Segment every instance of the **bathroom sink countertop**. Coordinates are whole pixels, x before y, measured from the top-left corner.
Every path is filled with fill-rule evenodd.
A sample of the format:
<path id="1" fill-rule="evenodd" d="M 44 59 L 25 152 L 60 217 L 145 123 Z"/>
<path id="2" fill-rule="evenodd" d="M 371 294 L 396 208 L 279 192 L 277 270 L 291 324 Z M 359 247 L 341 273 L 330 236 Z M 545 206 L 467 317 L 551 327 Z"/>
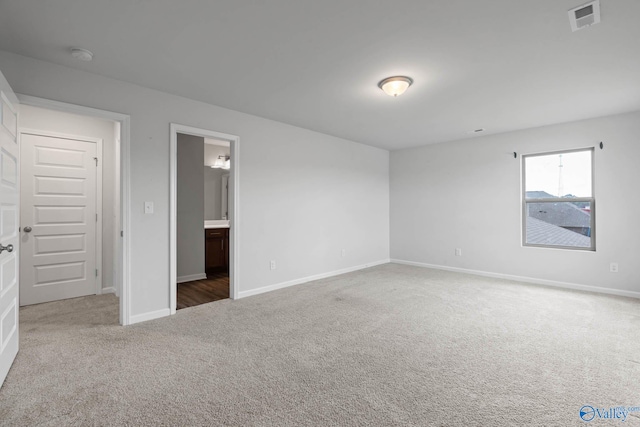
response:
<path id="1" fill-rule="evenodd" d="M 206 229 L 225 228 L 229 228 L 229 221 L 227 220 L 205 220 L 204 223 L 204 228 Z"/>

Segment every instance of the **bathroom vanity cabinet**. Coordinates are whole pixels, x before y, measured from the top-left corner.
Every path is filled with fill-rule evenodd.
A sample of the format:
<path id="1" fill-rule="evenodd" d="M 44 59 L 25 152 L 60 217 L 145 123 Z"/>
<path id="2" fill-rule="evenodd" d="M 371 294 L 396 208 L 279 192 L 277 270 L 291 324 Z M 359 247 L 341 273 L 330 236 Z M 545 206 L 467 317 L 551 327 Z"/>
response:
<path id="1" fill-rule="evenodd" d="M 213 228 L 211 229 L 205 229 L 205 253 L 206 273 L 219 272 L 229 272 L 229 228 Z"/>

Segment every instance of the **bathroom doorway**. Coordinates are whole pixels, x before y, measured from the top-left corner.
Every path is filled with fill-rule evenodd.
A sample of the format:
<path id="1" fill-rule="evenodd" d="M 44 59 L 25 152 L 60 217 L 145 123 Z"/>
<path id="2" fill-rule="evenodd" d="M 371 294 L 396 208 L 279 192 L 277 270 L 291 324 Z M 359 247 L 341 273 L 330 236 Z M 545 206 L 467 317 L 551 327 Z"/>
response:
<path id="1" fill-rule="evenodd" d="M 230 141 L 214 139 L 178 133 L 177 140 L 177 295 L 176 307 L 177 310 L 229 298 L 229 231 L 228 208 L 228 180 L 230 173 Z"/>
<path id="2" fill-rule="evenodd" d="M 237 152 L 238 138 L 234 136 L 171 124 L 171 262 L 170 267 L 172 279 L 170 293 L 172 313 L 180 309 L 234 297 L 237 258 L 236 254 L 237 182 L 237 161 L 234 157 Z"/>

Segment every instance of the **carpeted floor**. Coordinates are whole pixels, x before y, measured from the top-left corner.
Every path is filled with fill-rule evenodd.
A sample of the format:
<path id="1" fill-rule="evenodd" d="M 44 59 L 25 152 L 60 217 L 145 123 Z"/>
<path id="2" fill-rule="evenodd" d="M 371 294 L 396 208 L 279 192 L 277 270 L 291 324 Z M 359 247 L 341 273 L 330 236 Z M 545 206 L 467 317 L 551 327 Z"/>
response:
<path id="1" fill-rule="evenodd" d="M 636 300 L 556 289 L 441 271 L 390 264 L 235 301 L 225 300 L 179 311 L 175 316 L 128 327 L 117 326 L 117 300 L 112 295 L 88 297 L 27 307 L 20 310 L 21 351 L 0 392 L 0 424 L 20 426 L 108 425 L 343 426 L 576 426 L 585 424 L 579 417 L 580 407 L 640 406 L 640 302 Z M 640 412 L 628 414 L 626 421 L 594 419 L 589 425 L 640 426 Z"/>

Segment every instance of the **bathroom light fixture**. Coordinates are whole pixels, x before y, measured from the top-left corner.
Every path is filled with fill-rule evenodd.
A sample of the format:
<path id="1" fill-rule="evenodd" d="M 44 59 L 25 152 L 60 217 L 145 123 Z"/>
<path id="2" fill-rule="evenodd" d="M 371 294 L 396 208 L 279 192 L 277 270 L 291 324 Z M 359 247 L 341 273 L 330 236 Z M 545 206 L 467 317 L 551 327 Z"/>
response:
<path id="1" fill-rule="evenodd" d="M 219 155 L 217 159 L 215 160 L 214 164 L 209 167 L 214 168 L 226 169 L 226 170 L 230 169 L 230 156 L 228 155 Z"/>
<path id="2" fill-rule="evenodd" d="M 81 61 L 87 62 L 91 61 L 93 57 L 93 53 L 90 51 L 85 49 L 79 48 L 72 48 L 71 51 L 71 55 L 75 58 Z"/>
<path id="3" fill-rule="evenodd" d="M 391 96 L 396 97 L 404 93 L 407 89 L 414 82 L 411 78 L 404 76 L 392 76 L 384 79 L 378 83 L 378 87 L 382 90 L 387 94 Z"/>

